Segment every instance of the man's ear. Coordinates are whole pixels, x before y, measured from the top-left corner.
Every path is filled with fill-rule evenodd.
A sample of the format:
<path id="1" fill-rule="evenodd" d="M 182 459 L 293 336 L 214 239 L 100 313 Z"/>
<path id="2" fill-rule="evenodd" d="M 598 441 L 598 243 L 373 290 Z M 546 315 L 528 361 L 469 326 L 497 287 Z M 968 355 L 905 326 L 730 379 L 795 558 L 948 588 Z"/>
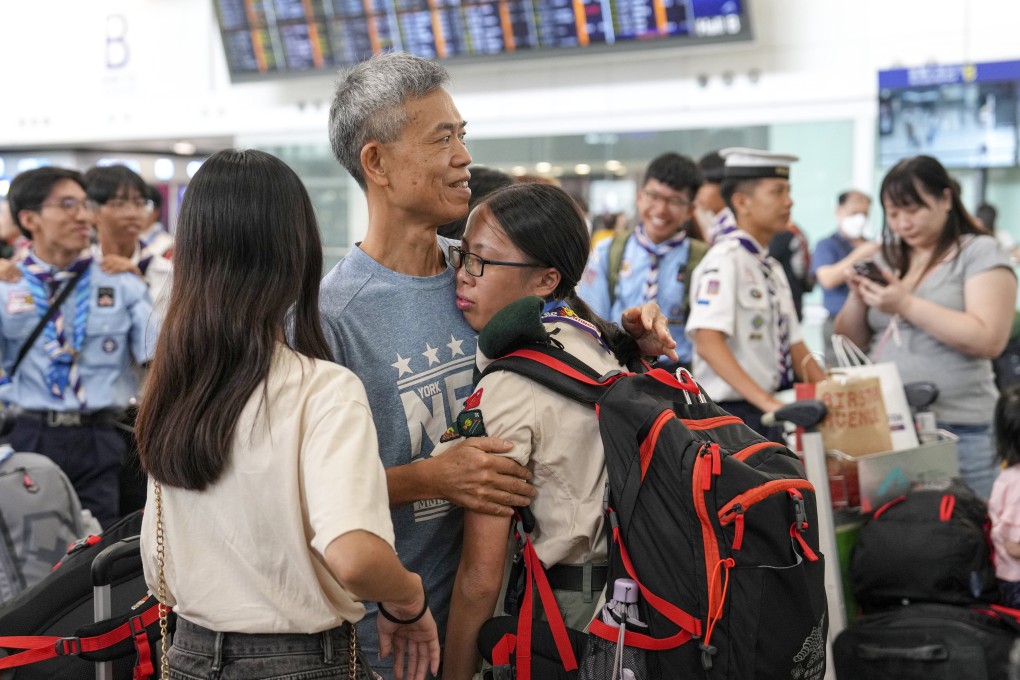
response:
<path id="1" fill-rule="evenodd" d="M 367 183 L 381 187 L 390 185 L 387 175 L 387 156 L 385 147 L 377 141 L 370 141 L 362 147 L 360 155 L 361 166 Z"/>
<path id="2" fill-rule="evenodd" d="M 24 229 L 34 236 L 38 226 L 39 212 L 25 209 L 18 212 L 17 221 L 21 224 Z"/>
<path id="3" fill-rule="evenodd" d="M 549 297 L 556 289 L 559 285 L 561 280 L 561 274 L 556 268 L 550 267 L 540 271 L 537 275 L 537 278 L 533 294 L 543 298 Z"/>
<path id="4" fill-rule="evenodd" d="M 744 213 L 751 199 L 751 197 L 745 192 L 738 190 L 733 193 L 731 199 L 734 215 L 740 215 Z"/>

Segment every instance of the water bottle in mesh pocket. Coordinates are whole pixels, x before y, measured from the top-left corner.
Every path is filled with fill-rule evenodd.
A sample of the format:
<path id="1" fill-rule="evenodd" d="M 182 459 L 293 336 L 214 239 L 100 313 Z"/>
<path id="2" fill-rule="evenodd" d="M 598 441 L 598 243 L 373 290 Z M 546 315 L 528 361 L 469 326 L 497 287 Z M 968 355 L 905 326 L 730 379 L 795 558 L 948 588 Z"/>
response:
<path id="1" fill-rule="evenodd" d="M 631 579 L 619 578 L 614 583 L 612 599 L 605 604 L 599 616 L 603 622 L 618 629 L 619 633 L 615 642 L 594 634 L 589 634 L 585 651 L 579 665 L 579 680 L 650 680 L 646 651 L 624 645 L 624 636 L 628 628 L 647 631 L 647 624 L 640 620 L 637 607 L 638 595 L 638 584 Z"/>
<path id="2" fill-rule="evenodd" d="M 613 669 L 617 651 L 617 644 L 593 635 L 589 635 L 586 650 L 579 664 L 579 680 L 621 680 L 621 677 L 614 677 Z M 623 678 L 627 680 L 650 680 L 647 656 L 644 650 L 624 646 L 622 652 Z"/>

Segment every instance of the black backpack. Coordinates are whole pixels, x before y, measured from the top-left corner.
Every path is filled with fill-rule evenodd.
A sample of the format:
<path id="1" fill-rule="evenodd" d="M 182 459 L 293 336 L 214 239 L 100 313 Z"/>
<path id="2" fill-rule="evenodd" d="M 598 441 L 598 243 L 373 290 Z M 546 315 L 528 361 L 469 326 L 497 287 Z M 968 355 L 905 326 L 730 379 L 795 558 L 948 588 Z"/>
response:
<path id="1" fill-rule="evenodd" d="M 986 504 L 962 483 L 954 482 L 942 487 L 918 489 L 897 498 L 877 509 L 861 528 L 852 557 L 850 574 L 855 596 L 864 611 L 875 611 L 909 602 L 930 602 L 963 605 L 996 601 L 998 593 L 988 534 L 990 525 Z"/>
<path id="2" fill-rule="evenodd" d="M 833 644 L 833 664 L 838 678 L 865 678 L 869 680 L 936 680 L 944 678 L 965 678 L 969 680 L 1008 680 L 1013 677 L 1010 673 L 1010 652 L 1019 637 L 1020 626 L 1015 617 L 1019 612 L 1002 608 L 979 609 L 941 604 L 913 604 L 859 617 L 837 636 Z"/>
<path id="3" fill-rule="evenodd" d="M 649 623 L 646 634 L 626 632 L 625 645 L 631 650 L 642 650 L 644 678 L 735 678 L 820 680 L 825 672 L 827 624 L 822 555 L 818 551 L 817 516 L 814 491 L 797 457 L 782 445 L 766 441 L 738 419 L 708 400 L 688 374 L 682 372 L 683 383 L 664 369 L 601 376 L 566 352 L 542 344 L 517 350 L 490 364 L 485 373 L 500 370 L 516 372 L 572 399 L 595 406 L 605 451 L 608 480 L 607 510 L 612 531 L 608 583 L 627 577 L 639 583 L 642 621 Z M 607 643 L 616 644 L 619 630 L 596 619 L 590 626 L 586 648 L 579 662 L 582 678 L 610 677 L 591 667 Z M 567 640 L 557 608 L 542 598 L 554 637 Z M 531 655 L 517 639 L 517 680 L 531 676 L 522 659 Z M 533 558 L 530 577 L 544 591 L 540 562 Z M 574 660 L 561 643 L 558 647 L 567 670 L 577 667 Z"/>

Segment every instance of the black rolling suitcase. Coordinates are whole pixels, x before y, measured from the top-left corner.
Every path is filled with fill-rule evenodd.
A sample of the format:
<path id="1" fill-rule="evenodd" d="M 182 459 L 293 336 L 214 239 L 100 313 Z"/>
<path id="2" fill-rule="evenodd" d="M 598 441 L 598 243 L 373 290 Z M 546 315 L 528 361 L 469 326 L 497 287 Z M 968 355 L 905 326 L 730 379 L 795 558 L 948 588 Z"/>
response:
<path id="1" fill-rule="evenodd" d="M 136 680 L 159 677 L 160 631 L 156 599 L 149 595 L 144 579 L 138 538 L 142 513 L 138 511 L 113 524 L 101 536 L 91 536 L 76 543 L 48 577 L 0 607 L 0 680 L 39 680 L 57 678 L 72 680 Z"/>
<path id="2" fill-rule="evenodd" d="M 834 668 L 838 680 L 1009 680 L 1009 657 L 1012 646 L 1019 638 L 1015 622 L 995 611 L 940 604 L 913 604 L 861 617 L 838 635 L 833 645 Z"/>

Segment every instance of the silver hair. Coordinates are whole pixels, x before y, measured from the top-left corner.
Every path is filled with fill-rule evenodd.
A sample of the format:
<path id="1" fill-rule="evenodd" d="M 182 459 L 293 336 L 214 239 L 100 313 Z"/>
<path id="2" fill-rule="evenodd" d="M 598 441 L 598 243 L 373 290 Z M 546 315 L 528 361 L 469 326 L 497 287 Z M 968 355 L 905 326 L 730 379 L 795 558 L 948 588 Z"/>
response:
<path id="1" fill-rule="evenodd" d="M 389 143 L 397 140 L 407 121 L 407 115 L 403 104 L 410 99 L 422 98 L 441 88 L 449 81 L 449 75 L 443 67 L 430 60 L 400 52 L 391 52 L 377 55 L 341 73 L 330 112 L 329 131 L 331 147 L 334 155 L 364 190 L 367 184 L 360 161 L 361 149 L 370 141 Z"/>

